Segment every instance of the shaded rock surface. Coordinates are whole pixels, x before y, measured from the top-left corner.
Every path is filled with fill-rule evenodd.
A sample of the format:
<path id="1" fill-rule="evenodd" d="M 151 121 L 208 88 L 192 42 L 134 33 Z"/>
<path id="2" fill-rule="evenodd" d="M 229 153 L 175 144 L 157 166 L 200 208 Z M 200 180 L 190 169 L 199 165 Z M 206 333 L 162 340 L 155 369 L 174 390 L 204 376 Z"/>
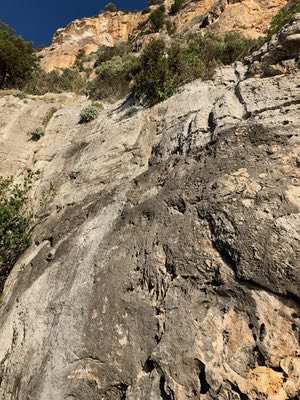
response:
<path id="1" fill-rule="evenodd" d="M 85 98 L 55 96 L 57 110 L 46 126 L 46 135 L 38 142 L 26 145 L 21 128 L 38 109 L 41 119 L 49 106 L 49 98 L 14 99 L 12 95 L 1 98 L 1 139 L 1 147 L 5 153 L 0 161 L 1 175 L 16 172 L 23 165 L 41 172 L 32 192 L 37 221 L 33 234 L 33 244 L 14 267 L 4 290 L 0 312 L 0 398 L 6 400 L 75 400 L 123 400 L 198 399 L 283 400 L 299 398 L 300 390 L 300 264 L 300 174 L 299 165 L 300 143 L 300 71 L 270 77 L 248 77 L 246 66 L 239 64 L 218 70 L 213 81 L 196 81 L 184 87 L 172 98 L 150 109 L 140 109 L 132 116 L 125 104 L 110 105 L 90 124 L 78 125 L 80 109 L 88 102 Z M 16 154 L 10 151 L 14 134 L 17 147 L 24 140 L 16 165 Z"/>

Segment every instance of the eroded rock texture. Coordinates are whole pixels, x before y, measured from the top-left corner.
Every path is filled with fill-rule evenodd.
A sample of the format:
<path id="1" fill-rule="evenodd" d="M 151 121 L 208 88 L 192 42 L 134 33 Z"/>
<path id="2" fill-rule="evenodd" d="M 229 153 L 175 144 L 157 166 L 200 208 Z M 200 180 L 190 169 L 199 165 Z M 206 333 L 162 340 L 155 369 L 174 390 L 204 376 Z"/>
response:
<path id="1" fill-rule="evenodd" d="M 144 14 L 140 12 L 132 13 L 126 13 L 121 12 L 104 12 L 94 17 L 75 20 L 66 27 L 56 30 L 51 45 L 42 50 L 39 54 L 42 58 L 41 63 L 42 68 L 48 72 L 57 69 L 64 69 L 73 66 L 79 50 L 83 50 L 87 55 L 97 51 L 99 46 L 113 46 L 120 42 L 127 42 L 129 38 L 133 49 L 138 50 L 154 38 L 160 35 L 165 38 L 168 36 L 166 28 L 160 34 L 151 32 L 151 24 L 143 26 L 148 20 L 150 13 Z M 272 18 L 281 8 L 287 4 L 287 0 L 244 0 L 240 1 L 230 0 L 187 0 L 181 10 L 175 15 L 166 15 L 172 25 L 175 32 L 179 34 L 186 32 L 198 31 L 209 26 L 211 30 L 222 33 L 233 31 L 239 32 L 248 37 L 256 38 L 264 34 L 268 28 Z M 163 0 L 168 14 L 170 10 L 173 0 Z M 150 9 L 158 6 L 154 5 Z"/>
<path id="2" fill-rule="evenodd" d="M 102 112 L 97 120 L 85 126 L 78 125 L 79 113 L 86 100 L 56 97 L 58 110 L 49 121 L 45 136 L 38 142 L 24 148 L 18 162 L 41 172 L 32 195 L 38 219 L 34 232 L 34 242 L 15 267 L 5 287 L 0 312 L 0 398 L 6 400 L 83 400 L 238 399 L 243 400 L 266 399 L 275 400 L 298 399 L 300 391 L 300 360 L 299 355 L 300 309 L 299 243 L 300 239 L 300 137 L 300 72 L 262 78 L 247 78 L 246 68 L 240 64 L 219 70 L 212 82 L 196 81 L 182 88 L 178 94 L 160 105 L 128 115 L 126 105 L 114 105 Z M 2 106 L 12 103 L 4 117 L 5 134 L 1 136 L 1 146 L 7 142 L 13 120 L 22 126 L 27 117 L 23 111 L 49 107 L 50 97 L 15 100 L 10 96 L 1 99 Z"/>

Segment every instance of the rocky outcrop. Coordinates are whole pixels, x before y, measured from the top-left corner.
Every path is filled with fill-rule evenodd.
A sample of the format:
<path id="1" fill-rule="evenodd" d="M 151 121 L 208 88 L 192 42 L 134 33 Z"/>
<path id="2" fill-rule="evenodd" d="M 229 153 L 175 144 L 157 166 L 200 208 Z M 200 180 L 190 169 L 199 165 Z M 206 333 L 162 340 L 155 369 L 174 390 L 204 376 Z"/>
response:
<path id="1" fill-rule="evenodd" d="M 79 50 L 83 50 L 87 54 L 95 52 L 100 45 L 112 46 L 121 41 L 126 41 L 130 38 L 133 48 L 139 50 L 158 34 L 148 33 L 152 30 L 146 25 L 146 29 L 142 28 L 149 18 L 149 14 L 119 12 L 115 13 L 105 12 L 94 18 L 87 18 L 73 22 L 65 28 L 59 29 L 54 35 L 51 46 L 40 51 L 42 69 L 48 72 L 57 69 L 70 68 L 74 63 Z M 209 26 L 214 31 L 221 33 L 232 31 L 237 31 L 251 38 L 257 38 L 265 33 L 273 16 L 286 4 L 288 0 L 243 0 L 239 2 L 229 0 L 193 0 L 187 2 L 182 10 L 175 16 L 169 15 L 169 21 L 178 35 L 187 32 L 198 31 Z M 170 10 L 172 0 L 165 1 L 166 10 Z"/>
<path id="2" fill-rule="evenodd" d="M 247 60 L 250 66 L 249 73 L 253 75 L 264 76 L 276 75 L 295 71 L 299 68 L 300 40 L 300 14 L 296 14 L 293 22 L 282 29 L 278 34 L 273 36 L 269 42 L 265 43 L 262 48 L 250 56 Z"/>
<path id="3" fill-rule="evenodd" d="M 87 103 L 86 99 L 63 95 L 17 99 L 12 96 L 1 97 L 1 150 L 8 141 L 23 142 L 16 167 L 16 155 L 6 150 L 0 165 L 2 174 L 17 170 L 22 165 L 41 171 L 32 193 L 36 221 L 32 245 L 15 266 L 5 287 L 0 310 L 0 398 L 4 400 L 75 400 L 126 400 L 195 399 L 285 400 L 300 398 L 299 334 L 300 330 L 300 172 L 299 168 L 300 140 L 300 70 L 272 77 L 248 77 L 246 66 L 238 65 L 219 69 L 212 81 L 196 81 L 183 87 L 175 96 L 150 109 L 129 109 L 126 103 L 107 106 L 96 120 L 87 125 L 78 125 L 80 109 Z M 41 117 L 54 102 L 58 109 L 47 124 L 45 136 L 37 143 L 27 143 L 23 127 L 29 115 Z M 42 120 L 31 118 L 30 126 L 40 125 Z"/>
<path id="4" fill-rule="evenodd" d="M 100 45 L 113 46 L 118 42 L 127 41 L 129 36 L 146 17 L 139 13 L 130 13 L 118 12 L 114 13 L 108 12 L 99 14 L 96 18 L 87 18 L 80 20 L 76 20 L 66 27 L 58 30 L 54 35 L 52 43 L 50 47 L 45 49 L 40 52 L 42 68 L 48 72 L 57 68 L 67 68 L 73 65 L 79 50 L 83 50 L 87 55 L 97 50 Z"/>
<path id="5" fill-rule="evenodd" d="M 240 1 L 224 0 L 206 0 L 204 1 L 191 1 L 182 11 L 179 15 L 175 17 L 175 22 L 178 32 L 185 31 L 197 30 L 208 27 L 214 31 L 220 33 L 234 31 L 239 32 L 250 38 L 257 38 L 265 34 L 272 18 L 279 10 L 287 4 L 287 0 L 274 0 L 270 1 L 258 0 L 244 0 Z"/>

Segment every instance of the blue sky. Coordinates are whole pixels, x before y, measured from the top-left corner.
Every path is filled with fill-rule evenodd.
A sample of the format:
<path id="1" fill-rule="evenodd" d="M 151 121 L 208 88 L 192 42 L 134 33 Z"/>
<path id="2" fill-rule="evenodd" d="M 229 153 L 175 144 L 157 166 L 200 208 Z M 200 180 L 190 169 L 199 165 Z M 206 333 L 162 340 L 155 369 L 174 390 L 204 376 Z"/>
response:
<path id="1" fill-rule="evenodd" d="M 98 14 L 109 1 L 110 0 L 0 0 L 0 19 L 8 24 L 16 30 L 19 35 L 32 42 L 36 47 L 45 45 L 49 43 L 54 32 L 57 28 L 62 27 L 77 18 L 88 16 L 92 16 Z M 120 8 L 125 9 L 142 9 L 148 4 L 147 0 L 117 0 L 113 2 Z"/>

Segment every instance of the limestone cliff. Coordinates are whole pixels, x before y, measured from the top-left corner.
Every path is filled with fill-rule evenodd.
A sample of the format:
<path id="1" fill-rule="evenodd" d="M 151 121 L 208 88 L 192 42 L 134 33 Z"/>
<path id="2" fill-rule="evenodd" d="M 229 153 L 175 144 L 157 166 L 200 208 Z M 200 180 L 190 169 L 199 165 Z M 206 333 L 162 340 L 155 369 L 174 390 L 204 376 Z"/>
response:
<path id="1" fill-rule="evenodd" d="M 88 54 L 95 52 L 100 45 L 112 46 L 121 41 L 127 41 L 131 35 L 133 41 L 138 40 L 139 45 L 148 42 L 152 35 L 148 33 L 141 32 L 140 27 L 149 18 L 149 14 L 119 12 L 115 13 L 105 12 L 93 18 L 87 18 L 73 22 L 65 28 L 59 29 L 54 35 L 51 46 L 41 51 L 42 61 L 42 67 L 48 72 L 57 68 L 67 68 L 73 65 L 79 50 L 83 49 Z M 227 0 L 188 0 L 181 11 L 175 16 L 169 15 L 169 19 L 175 28 L 175 32 L 179 34 L 186 31 L 197 31 L 208 26 L 218 32 L 238 31 L 252 38 L 256 38 L 265 33 L 273 16 L 286 4 L 288 0 L 243 0 L 239 1 Z M 165 9 L 169 10 L 173 1 L 167 0 Z"/>
<path id="2" fill-rule="evenodd" d="M 300 16 L 250 60 L 248 66 L 239 64 L 219 69 L 212 81 L 195 81 L 183 87 L 175 96 L 152 108 L 132 110 L 122 103 L 107 106 L 96 120 L 86 125 L 78 124 L 80 109 L 89 102 L 86 98 L 69 95 L 50 95 L 20 99 L 12 95 L 0 97 L 1 116 L 0 141 L 1 147 L 0 174 L 10 174 L 26 166 L 40 173 L 31 194 L 36 216 L 32 245 L 15 266 L 5 286 L 0 309 L 0 400 L 200 400 L 278 400 L 299 399 L 300 393 L 300 188 L 300 78 L 299 65 L 300 43 Z M 52 107 L 57 109 L 47 126 L 45 136 L 37 143 L 29 142 L 25 132 L 38 126 Z M 274 67 L 272 77 L 261 72 L 268 56 Z M 280 66 L 293 65 L 282 73 Z"/>
<path id="3" fill-rule="evenodd" d="M 80 20 L 75 20 L 65 28 L 59 29 L 54 35 L 51 46 L 42 50 L 40 54 L 42 58 L 42 67 L 48 72 L 56 68 L 67 68 L 73 65 L 79 50 L 84 50 L 87 55 L 96 51 L 100 45 L 113 46 L 117 43 L 123 41 L 127 41 L 129 36 L 145 18 L 141 13 L 130 13 L 118 12 L 114 13 L 108 12 L 99 14 L 96 18 L 87 18 Z"/>

